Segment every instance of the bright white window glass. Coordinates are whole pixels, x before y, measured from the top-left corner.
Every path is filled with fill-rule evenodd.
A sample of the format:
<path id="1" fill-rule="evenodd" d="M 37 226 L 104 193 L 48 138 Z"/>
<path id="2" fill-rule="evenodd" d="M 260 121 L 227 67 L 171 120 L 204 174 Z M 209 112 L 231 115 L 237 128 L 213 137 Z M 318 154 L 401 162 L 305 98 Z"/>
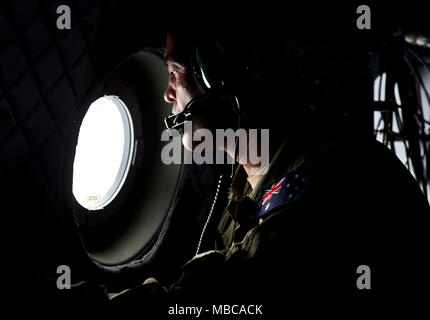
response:
<path id="1" fill-rule="evenodd" d="M 78 203 L 89 210 L 97 210 L 102 209 L 114 199 L 123 185 L 128 173 L 131 163 L 134 147 L 133 143 L 134 137 L 132 120 L 129 111 L 123 102 L 117 96 L 104 96 L 92 103 L 83 119 L 79 134 L 73 167 L 73 193 Z"/>
<path id="2" fill-rule="evenodd" d="M 421 86 L 420 87 L 420 91 L 422 110 L 422 115 L 426 122 L 424 124 L 425 133 L 430 132 L 430 125 L 427 123 L 430 122 L 430 102 L 427 98 L 426 91 L 430 93 L 430 71 L 428 71 L 426 67 L 422 67 L 421 69 L 420 67 L 420 74 L 422 78 L 424 84 L 426 88 L 426 90 Z"/>
<path id="3" fill-rule="evenodd" d="M 374 97 L 374 101 L 385 101 L 385 97 L 386 91 L 385 93 L 386 87 L 386 74 L 385 72 L 381 74 L 383 75 L 379 75 L 375 78 L 374 83 L 374 87 L 373 93 Z"/>
<path id="4" fill-rule="evenodd" d="M 397 104 L 398 105 L 400 106 L 401 105 L 401 101 L 398 87 L 398 83 L 396 81 L 394 88 L 395 100 Z"/>
<path id="5" fill-rule="evenodd" d="M 384 124 L 381 120 L 381 118 L 382 116 L 380 111 L 374 111 L 373 116 L 374 114 L 374 129 L 376 132 L 376 138 L 379 142 L 383 142 L 383 135 L 381 130 L 383 129 Z"/>
<path id="6" fill-rule="evenodd" d="M 381 76 L 379 75 L 375 78 L 374 83 L 374 88 L 373 92 L 374 96 L 374 101 L 379 101 L 380 89 Z"/>
<path id="7" fill-rule="evenodd" d="M 397 157 L 401 160 L 404 165 L 408 167 L 411 173 L 415 176 L 410 159 L 408 159 L 405 144 L 405 142 L 407 146 L 407 141 L 394 141 L 394 151 Z M 374 98 L 373 96 L 374 101 L 385 101 L 386 85 L 386 73 L 381 74 L 383 75 L 378 75 L 374 81 Z M 382 132 L 387 124 L 382 121 L 381 122 L 382 114 L 380 111 L 374 111 L 374 129 L 376 133 L 376 138 L 379 142 L 383 143 L 383 134 Z M 398 107 L 398 113 L 393 116 L 393 120 L 391 124 L 393 133 L 400 133 L 400 129 L 397 122 L 396 117 L 398 116 L 401 123 L 403 122 L 402 113 L 402 109 Z M 396 104 L 401 107 L 401 101 L 399 92 L 398 83 L 396 82 L 394 86 L 394 93 Z"/>

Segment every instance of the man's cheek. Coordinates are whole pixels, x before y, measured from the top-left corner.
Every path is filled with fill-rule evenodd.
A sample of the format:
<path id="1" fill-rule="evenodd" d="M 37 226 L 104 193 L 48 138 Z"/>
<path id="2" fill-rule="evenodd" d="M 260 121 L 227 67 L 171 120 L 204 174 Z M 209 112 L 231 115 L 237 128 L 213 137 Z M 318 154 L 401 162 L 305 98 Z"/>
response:
<path id="1" fill-rule="evenodd" d="M 189 122 L 185 123 L 184 134 L 183 132 L 182 140 L 183 146 L 187 149 L 191 151 L 198 145 L 203 142 L 197 137 L 196 136 L 196 131 L 200 129 L 206 129 L 208 128 L 206 119 L 199 117 L 193 116 L 191 122 Z"/>
<path id="2" fill-rule="evenodd" d="M 192 151 L 193 147 L 192 134 L 189 132 L 184 132 L 183 136 L 182 137 L 182 143 L 185 148 L 190 151 Z"/>
<path id="3" fill-rule="evenodd" d="M 180 90 L 182 91 L 179 91 L 178 108 L 180 112 L 184 110 L 186 105 L 191 101 L 193 97 L 192 96 L 190 93 L 184 90 Z"/>
<path id="4" fill-rule="evenodd" d="M 192 117 L 192 120 L 190 121 L 185 122 L 184 127 L 184 131 L 182 137 L 182 143 L 185 148 L 190 151 L 192 151 L 195 146 L 195 143 L 193 142 L 194 134 L 197 129 L 195 117 Z"/>

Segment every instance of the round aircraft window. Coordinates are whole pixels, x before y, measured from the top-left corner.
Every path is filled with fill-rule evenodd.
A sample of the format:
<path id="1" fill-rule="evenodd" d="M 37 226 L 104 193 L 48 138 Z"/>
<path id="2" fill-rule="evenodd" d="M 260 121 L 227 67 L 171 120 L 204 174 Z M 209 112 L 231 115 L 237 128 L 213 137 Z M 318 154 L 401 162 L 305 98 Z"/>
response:
<path id="1" fill-rule="evenodd" d="M 80 128 L 73 167 L 73 193 L 75 198 L 80 205 L 89 210 L 97 210 L 102 209 L 114 199 L 123 185 L 128 173 L 132 160 L 134 145 L 134 136 L 132 119 L 126 105 L 116 96 L 103 96 L 91 104 L 83 120 Z"/>

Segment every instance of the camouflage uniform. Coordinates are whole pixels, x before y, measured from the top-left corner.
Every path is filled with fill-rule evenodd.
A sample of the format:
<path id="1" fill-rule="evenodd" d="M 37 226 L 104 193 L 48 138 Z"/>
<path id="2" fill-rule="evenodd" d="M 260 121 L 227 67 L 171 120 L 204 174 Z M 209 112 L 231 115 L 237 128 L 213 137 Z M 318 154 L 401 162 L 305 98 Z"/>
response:
<path id="1" fill-rule="evenodd" d="M 292 309 L 304 305 L 318 306 L 337 311 L 340 303 L 355 304 L 364 310 L 374 304 L 374 298 L 380 296 L 398 298 L 416 293 L 415 289 L 428 281 L 426 251 L 428 240 L 427 230 L 430 211 L 427 202 L 417 184 L 407 170 L 394 154 L 377 141 L 363 139 L 332 140 L 308 151 L 299 146 L 284 142 L 272 159 L 267 173 L 253 190 L 248 182 L 243 167 L 237 170 L 230 190 L 228 206 L 221 217 L 218 228 L 226 249 L 209 251 L 195 257 L 185 265 L 183 277 L 174 287 L 180 287 L 195 300 L 206 296 L 208 301 L 222 301 L 230 303 L 238 300 L 266 304 L 266 312 L 281 312 L 284 307 Z M 372 287 L 366 293 L 357 287 L 357 268 L 362 265 L 368 266 L 372 272 Z M 266 201 L 262 198 L 273 190 L 279 191 L 272 193 Z M 396 281 L 402 269 L 402 281 Z M 310 308 L 304 308 L 308 312 L 318 312 Z"/>
<path id="2" fill-rule="evenodd" d="M 278 318 L 285 312 L 299 311 L 303 314 L 326 314 L 349 318 L 339 311 L 346 306 L 365 315 L 376 305 L 382 309 L 395 313 L 396 307 L 405 306 L 405 296 L 417 294 L 416 288 L 429 283 L 427 256 L 429 209 L 428 204 L 414 179 L 393 153 L 374 140 L 332 140 L 312 149 L 285 141 L 271 160 L 269 170 L 253 190 L 243 169 L 239 167 L 232 182 L 228 204 L 219 220 L 218 229 L 225 249 L 211 250 L 198 255 L 185 264 L 181 279 L 167 291 L 167 304 L 184 300 L 192 304 L 205 303 L 248 303 L 263 304 L 264 318 Z M 360 290 L 357 286 L 357 267 L 367 265 L 372 272 L 371 290 Z M 384 309 L 384 302 L 378 297 L 390 297 L 389 309 Z M 264 201 L 263 197 L 274 190 L 268 200 Z M 397 299 L 401 299 L 402 304 L 396 304 Z"/>

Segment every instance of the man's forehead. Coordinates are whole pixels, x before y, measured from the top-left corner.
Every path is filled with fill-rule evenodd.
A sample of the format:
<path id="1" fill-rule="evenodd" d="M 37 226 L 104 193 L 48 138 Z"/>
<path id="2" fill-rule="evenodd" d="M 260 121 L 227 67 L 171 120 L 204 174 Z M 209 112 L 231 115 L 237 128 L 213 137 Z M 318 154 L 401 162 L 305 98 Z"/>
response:
<path id="1" fill-rule="evenodd" d="M 184 39 L 178 39 L 169 33 L 167 37 L 166 45 L 164 55 L 164 60 L 165 64 L 175 64 L 183 66 L 188 63 L 192 51 L 192 47 L 190 43 Z"/>
<path id="2" fill-rule="evenodd" d="M 174 53 L 168 52 L 166 51 L 164 55 L 164 63 L 166 67 L 172 66 L 171 67 L 183 68 L 185 67 L 185 63 L 180 60 L 179 60 L 176 58 Z"/>

